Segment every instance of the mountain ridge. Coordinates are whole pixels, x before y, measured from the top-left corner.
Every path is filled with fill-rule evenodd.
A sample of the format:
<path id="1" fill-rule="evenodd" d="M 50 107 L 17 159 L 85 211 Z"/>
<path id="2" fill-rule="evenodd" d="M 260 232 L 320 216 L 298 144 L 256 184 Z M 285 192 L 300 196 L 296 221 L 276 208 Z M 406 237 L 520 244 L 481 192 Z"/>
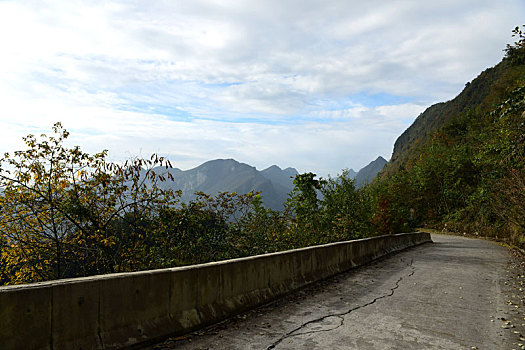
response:
<path id="1" fill-rule="evenodd" d="M 209 160 L 194 168 L 186 170 L 182 170 L 178 168 L 160 169 L 153 169 L 159 173 L 170 173 L 175 181 L 163 182 L 158 185 L 164 189 L 182 190 L 181 200 L 185 202 L 193 201 L 196 197 L 195 192 L 203 192 L 214 196 L 220 192 L 235 192 L 243 194 L 253 191 L 262 191 L 263 205 L 274 210 L 283 210 L 285 201 L 294 187 L 293 180 L 299 173 L 294 167 L 288 167 L 283 169 L 276 165 L 272 165 L 262 170 L 258 170 L 253 166 L 230 158 Z M 362 187 L 373 180 L 387 162 L 384 157 L 380 156 L 357 172 L 352 169 L 349 172 L 350 177 L 354 179 L 356 188 Z"/>
<path id="2" fill-rule="evenodd" d="M 177 168 L 163 169 L 159 171 L 173 175 L 174 181 L 161 183 L 162 188 L 182 191 L 182 200 L 186 202 L 196 199 L 195 191 L 215 195 L 220 192 L 235 192 L 243 194 L 253 191 L 262 191 L 264 206 L 276 210 L 282 210 L 289 193 L 293 187 L 293 178 L 298 173 L 296 169 L 290 167 L 283 170 L 275 165 L 260 171 L 248 164 L 239 162 L 233 159 L 216 159 L 205 162 L 194 168 L 186 170 L 181 170 Z"/>

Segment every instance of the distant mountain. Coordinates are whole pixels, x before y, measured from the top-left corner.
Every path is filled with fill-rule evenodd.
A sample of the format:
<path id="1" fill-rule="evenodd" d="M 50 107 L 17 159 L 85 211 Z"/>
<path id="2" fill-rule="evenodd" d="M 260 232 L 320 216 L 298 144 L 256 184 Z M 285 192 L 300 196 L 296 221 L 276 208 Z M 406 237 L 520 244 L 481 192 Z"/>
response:
<path id="1" fill-rule="evenodd" d="M 195 192 L 200 191 L 211 195 L 215 195 L 220 192 L 235 192 L 243 194 L 253 191 L 262 191 L 264 206 L 276 210 L 283 210 L 285 202 L 293 188 L 293 180 L 298 173 L 296 169 L 289 167 L 283 170 L 275 164 L 259 172 L 255 167 L 237 161 L 233 159 L 217 159 L 206 162 L 195 168 L 184 171 L 177 168 L 166 169 L 160 168 L 156 172 L 161 173 L 169 172 L 174 177 L 174 181 L 161 182 L 161 187 L 182 191 L 182 201 L 188 202 L 196 198 Z M 353 169 L 348 170 L 350 177 L 354 178 L 358 189 L 371 181 L 387 162 L 384 158 L 379 157 L 356 173 Z"/>
<path id="2" fill-rule="evenodd" d="M 195 168 L 185 171 L 175 168 L 167 170 L 174 176 L 174 182 L 169 181 L 162 184 L 162 186 L 183 191 L 182 200 L 187 202 L 195 198 L 195 191 L 201 191 L 211 195 L 215 195 L 219 192 L 236 192 L 240 194 L 244 194 L 252 191 L 262 191 L 264 205 L 275 210 L 282 210 L 289 193 L 293 187 L 293 178 L 298 172 L 294 168 L 289 168 L 282 170 L 277 166 L 274 165 L 262 171 L 258 171 L 255 167 L 237 161 L 232 159 L 219 159 L 206 162 Z"/>
<path id="3" fill-rule="evenodd" d="M 355 184 L 357 188 L 360 188 L 367 184 L 371 182 L 379 172 L 383 169 L 387 162 L 383 157 L 379 156 L 378 158 L 359 170 L 355 176 Z"/>
<path id="4" fill-rule="evenodd" d="M 296 169 L 289 167 L 283 170 L 275 165 L 273 165 L 268 168 L 261 171 L 260 173 L 274 184 L 278 184 L 286 188 L 290 191 L 294 188 L 293 180 L 298 173 Z"/>

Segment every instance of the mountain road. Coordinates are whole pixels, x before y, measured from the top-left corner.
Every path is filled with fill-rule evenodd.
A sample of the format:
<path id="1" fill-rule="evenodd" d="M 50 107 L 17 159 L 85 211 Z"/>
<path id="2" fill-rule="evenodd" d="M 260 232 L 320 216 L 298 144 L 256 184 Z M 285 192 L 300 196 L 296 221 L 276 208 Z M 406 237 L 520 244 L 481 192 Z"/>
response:
<path id="1" fill-rule="evenodd" d="M 184 336 L 171 338 L 164 342 L 144 349 L 381 349 L 525 349 L 524 288 L 523 257 L 493 242 L 456 236 L 433 234 L 433 242 L 409 249 L 312 285 L 277 301 L 202 330 Z"/>

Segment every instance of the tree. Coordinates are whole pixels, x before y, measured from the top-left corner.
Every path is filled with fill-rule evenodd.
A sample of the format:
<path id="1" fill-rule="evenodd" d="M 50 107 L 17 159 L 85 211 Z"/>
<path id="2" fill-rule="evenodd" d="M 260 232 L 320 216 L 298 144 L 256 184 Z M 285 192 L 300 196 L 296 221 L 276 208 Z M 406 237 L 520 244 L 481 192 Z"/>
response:
<path id="1" fill-rule="evenodd" d="M 315 179 L 316 174 L 310 173 L 298 174 L 293 181 L 294 187 L 287 200 L 285 206 L 293 215 L 293 223 L 291 227 L 292 231 L 291 235 L 298 241 L 293 246 L 306 246 L 320 243 L 324 229 L 321 224 L 320 207 L 321 203 L 317 196 L 326 180 L 321 179 Z"/>
<path id="2" fill-rule="evenodd" d="M 365 195 L 364 191 L 357 190 L 353 179 L 351 179 L 346 169 L 339 177 L 328 179 L 324 184 L 321 190 L 323 197 L 322 201 L 324 226 L 329 229 L 327 240 L 332 241 L 346 240 L 353 239 L 367 235 L 369 230 L 370 214 L 369 202 Z"/>
<path id="3" fill-rule="evenodd" d="M 525 63 L 525 33 L 521 30 L 519 26 L 516 26 L 512 32 L 512 36 L 518 39 L 512 44 L 514 45 L 508 44 L 504 50 L 506 54 L 506 58 L 507 58 L 514 64 L 521 64 Z"/>
<path id="4" fill-rule="evenodd" d="M 267 253 L 282 250 L 294 248 L 291 244 L 288 224 L 290 220 L 289 216 L 290 212 L 288 208 L 282 212 L 263 207 L 262 196 L 258 193 L 253 193 L 250 197 L 250 210 L 240 217 L 235 224 L 235 234 L 231 236 L 233 247 L 237 256 L 246 256 Z"/>
<path id="5" fill-rule="evenodd" d="M 5 154 L 0 160 L 0 187 L 4 189 L 0 196 L 0 240 L 3 240 L 2 260 L 5 264 L 3 274 L 4 282 L 19 283 L 128 270 L 142 254 L 132 242 L 145 237 L 144 223 L 153 218 L 158 210 L 175 204 L 181 193 L 159 188 L 156 184 L 172 176 L 156 172 L 159 166 L 167 168 L 172 164 L 155 154 L 148 160 L 135 159 L 122 164 L 107 162 L 107 150 L 90 156 L 78 147 L 66 148 L 64 142 L 70 134 L 58 123 L 53 126 L 54 136 L 42 135 L 38 140 L 33 134 L 23 138 L 28 149 Z"/>

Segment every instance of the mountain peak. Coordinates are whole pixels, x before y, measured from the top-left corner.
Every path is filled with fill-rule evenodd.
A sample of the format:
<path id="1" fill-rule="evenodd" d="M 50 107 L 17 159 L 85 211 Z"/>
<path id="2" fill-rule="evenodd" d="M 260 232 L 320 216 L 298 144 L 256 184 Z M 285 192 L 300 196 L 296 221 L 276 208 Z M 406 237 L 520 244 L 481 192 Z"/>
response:
<path id="1" fill-rule="evenodd" d="M 378 156 L 376 160 L 372 162 L 375 163 L 381 163 L 386 164 L 388 161 L 384 158 L 382 156 Z"/>
<path id="2" fill-rule="evenodd" d="M 349 178 L 355 179 L 355 178 L 357 174 L 357 173 L 353 168 L 349 168 L 351 169 L 348 169 L 348 175 L 351 177 Z"/>
<path id="3" fill-rule="evenodd" d="M 388 162 L 380 155 L 377 159 L 371 162 L 360 170 L 357 173 L 355 177 L 355 184 L 357 188 L 363 187 L 363 186 L 372 181 L 375 177 L 383 168 Z"/>
<path id="4" fill-rule="evenodd" d="M 271 165 L 271 166 L 261 171 L 282 171 L 282 170 L 279 166 L 275 165 Z"/>
<path id="5" fill-rule="evenodd" d="M 296 169 L 289 167 L 283 170 L 276 165 L 273 165 L 261 171 L 261 174 L 266 178 L 270 180 L 273 184 L 277 184 L 285 188 L 289 191 L 293 188 L 293 179 L 298 173 Z"/>
<path id="6" fill-rule="evenodd" d="M 299 174 L 299 173 L 295 168 L 289 167 L 283 170 L 283 172 L 289 176 L 295 177 L 295 176 Z"/>

